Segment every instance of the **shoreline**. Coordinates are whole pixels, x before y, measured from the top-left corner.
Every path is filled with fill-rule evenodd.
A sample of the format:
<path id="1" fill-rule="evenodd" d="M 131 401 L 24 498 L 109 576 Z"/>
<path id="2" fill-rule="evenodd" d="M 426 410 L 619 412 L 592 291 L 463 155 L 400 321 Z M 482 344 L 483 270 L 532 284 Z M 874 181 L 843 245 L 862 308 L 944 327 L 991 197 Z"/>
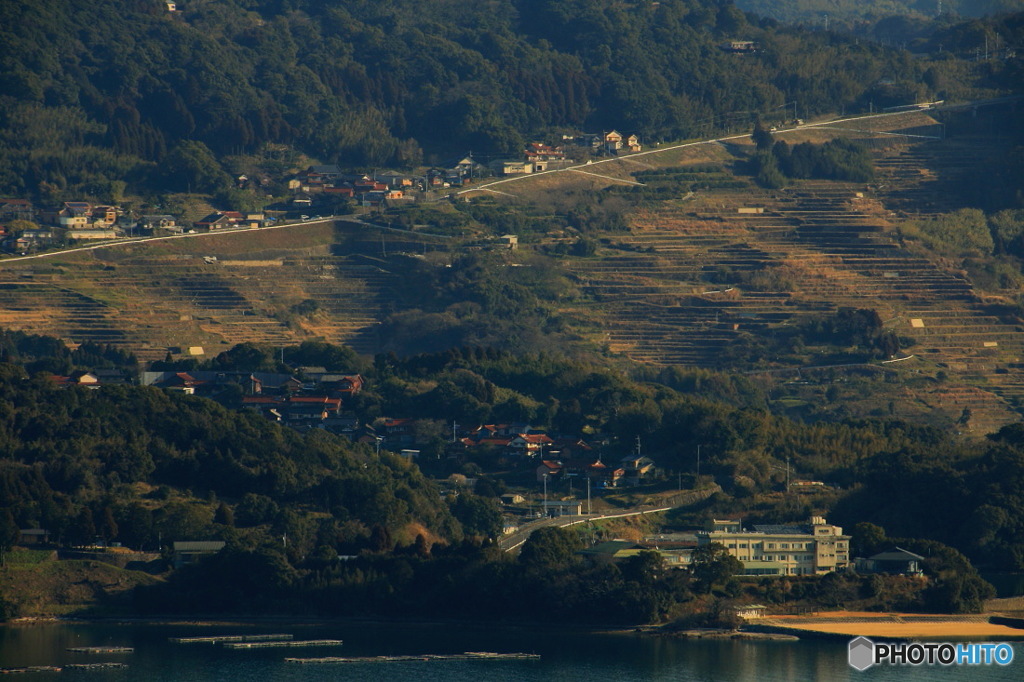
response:
<path id="1" fill-rule="evenodd" d="M 921 640 L 928 641 L 947 641 L 951 640 L 1024 641 L 1024 619 L 1006 617 L 996 613 L 964 615 L 942 614 L 851 612 L 823 612 L 802 616 L 768 616 L 748 622 L 747 627 L 755 631 L 780 633 L 809 638 L 847 640 L 856 636 L 901 641 Z"/>
<path id="2" fill-rule="evenodd" d="M 23 627 L 53 625 L 118 625 L 196 627 L 253 627 L 277 625 L 288 625 L 294 627 L 319 627 L 333 625 L 360 625 L 429 626 L 456 625 L 466 627 L 485 625 L 507 629 L 538 629 L 563 631 L 569 629 L 583 633 L 606 634 L 638 634 L 648 628 L 658 629 L 661 625 L 598 625 L 582 623 L 557 623 L 533 621 L 509 621 L 426 618 L 417 619 L 379 616 L 355 616 L 315 617 L 295 615 L 252 616 L 248 615 L 201 615 L 197 616 L 154 616 L 150 617 L 116 616 L 29 616 L 0 621 L 0 627 L 7 626 Z"/>
<path id="3" fill-rule="evenodd" d="M 121 625 L 206 628 L 219 627 L 255 627 L 287 624 L 292 627 L 319 627 L 333 625 L 357 625 L 430 626 L 453 625 L 472 627 L 485 623 L 489 626 L 513 630 L 526 628 L 564 631 L 569 628 L 580 633 L 669 637 L 691 639 L 740 639 L 750 641 L 792 641 L 800 639 L 825 639 L 846 641 L 857 636 L 903 641 L 921 640 L 930 641 L 963 640 L 1024 641 L 1024 619 L 1007 617 L 997 613 L 965 615 L 863 612 L 836 611 L 799 615 L 776 615 L 751 620 L 737 629 L 691 628 L 674 630 L 670 624 L 604 625 L 518 621 L 514 622 L 435 618 L 416 619 L 374 616 L 313 617 L 294 615 L 235 615 L 161 616 L 27 616 L 0 622 L 0 626 L 23 627 L 54 625 Z"/>

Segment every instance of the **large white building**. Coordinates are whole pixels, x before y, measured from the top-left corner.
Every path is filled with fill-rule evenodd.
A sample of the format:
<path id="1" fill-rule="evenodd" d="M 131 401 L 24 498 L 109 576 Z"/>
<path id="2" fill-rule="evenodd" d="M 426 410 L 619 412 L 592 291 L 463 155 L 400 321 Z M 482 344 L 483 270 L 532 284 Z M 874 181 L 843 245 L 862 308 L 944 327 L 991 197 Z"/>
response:
<path id="1" fill-rule="evenodd" d="M 849 563 L 849 536 L 843 535 L 841 527 L 827 524 L 823 517 L 812 517 L 807 524 L 781 525 L 754 525 L 752 530 L 744 530 L 740 520 L 712 520 L 705 531 L 697 534 L 698 545 L 718 543 L 726 547 L 729 552 L 743 563 L 745 575 L 819 575 L 846 569 Z"/>

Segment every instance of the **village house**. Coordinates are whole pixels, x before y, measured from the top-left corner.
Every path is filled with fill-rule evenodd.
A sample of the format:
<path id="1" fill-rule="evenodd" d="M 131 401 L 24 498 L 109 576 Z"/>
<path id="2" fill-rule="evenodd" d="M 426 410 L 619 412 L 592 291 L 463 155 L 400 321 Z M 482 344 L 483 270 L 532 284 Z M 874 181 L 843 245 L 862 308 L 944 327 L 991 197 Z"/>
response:
<path id="1" fill-rule="evenodd" d="M 24 230 L 19 233 L 9 234 L 4 241 L 4 248 L 11 252 L 23 254 L 50 246 L 54 242 L 55 238 L 54 234 L 51 230 L 43 228 L 38 229 Z"/>
<path id="2" fill-rule="evenodd" d="M 211 231 L 231 227 L 244 227 L 255 228 L 262 227 L 265 223 L 265 216 L 260 213 L 245 213 L 234 211 L 218 211 L 208 215 L 195 223 L 195 227 L 199 229 L 205 229 Z"/>
<path id="3" fill-rule="evenodd" d="M 574 145 L 588 150 L 593 153 L 616 155 L 623 150 L 630 152 L 638 152 L 643 150 L 637 135 L 633 134 L 626 136 L 615 130 L 600 134 L 582 134 L 574 136 L 562 136 L 567 142 L 571 141 Z"/>
<path id="4" fill-rule="evenodd" d="M 142 216 L 139 222 L 139 227 L 144 230 L 149 231 L 157 229 L 161 229 L 176 233 L 182 232 L 182 228 L 176 224 L 176 219 L 172 216 L 164 214 L 156 214 L 152 215 L 146 215 Z"/>
<path id="5" fill-rule="evenodd" d="M 517 455 L 526 456 L 532 456 L 543 453 L 544 448 L 550 446 L 554 441 L 545 434 L 535 434 L 525 433 L 517 435 L 510 440 L 507 447 Z"/>
<path id="6" fill-rule="evenodd" d="M 685 568 L 690 566 L 691 562 L 692 549 L 667 549 L 639 545 L 631 540 L 615 539 L 598 543 L 579 552 L 579 554 L 593 561 L 604 563 L 616 563 L 635 556 L 646 551 L 653 551 L 660 555 L 666 567 L 673 568 Z"/>
<path id="7" fill-rule="evenodd" d="M 542 460 L 535 470 L 537 483 L 542 483 L 547 479 L 549 483 L 560 478 L 563 471 L 562 463 L 558 461 L 546 460 Z"/>
<path id="8" fill-rule="evenodd" d="M 92 208 L 90 217 L 91 221 L 90 227 L 95 229 L 112 228 L 118 221 L 120 211 L 117 207 L 104 205 L 98 206 Z"/>
<path id="9" fill-rule="evenodd" d="M 378 173 L 374 175 L 374 179 L 385 184 L 391 189 L 401 189 L 412 188 L 415 184 L 415 178 L 405 174 L 385 172 L 386 173 Z"/>
<path id="10" fill-rule="evenodd" d="M 232 226 L 232 219 L 223 212 L 214 212 L 197 221 L 194 225 L 197 229 L 203 229 L 211 231 Z"/>
<path id="11" fill-rule="evenodd" d="M 451 168 L 465 178 L 471 179 L 486 174 L 486 167 L 474 160 L 470 155 L 461 159 Z"/>
<path id="12" fill-rule="evenodd" d="M 894 546 L 892 549 L 879 553 L 867 558 L 858 557 L 855 563 L 857 573 L 870 574 L 905 575 L 919 576 L 923 574 L 924 557 Z"/>
<path id="13" fill-rule="evenodd" d="M 33 204 L 29 201 L 25 199 L 0 199 L 0 221 L 22 220 L 31 221 L 35 221 L 35 210 Z"/>
<path id="14" fill-rule="evenodd" d="M 101 382 L 99 377 L 94 373 L 86 371 L 77 371 L 68 376 L 52 376 L 52 380 L 60 386 L 64 387 L 80 385 L 89 388 L 99 388 Z"/>
<path id="15" fill-rule="evenodd" d="M 414 420 L 410 418 L 392 418 L 385 419 L 381 425 L 381 430 L 387 442 L 392 445 L 411 445 L 415 443 L 414 426 Z"/>
<path id="16" fill-rule="evenodd" d="M 632 480 L 633 484 L 639 484 L 643 479 L 650 478 L 655 473 L 655 465 L 653 460 L 648 457 L 634 454 L 621 459 L 621 465 L 627 478 Z"/>
<path id="17" fill-rule="evenodd" d="M 91 205 L 86 202 L 64 202 L 63 207 L 58 214 L 58 226 L 68 229 L 87 229 L 90 227 L 91 211 Z"/>

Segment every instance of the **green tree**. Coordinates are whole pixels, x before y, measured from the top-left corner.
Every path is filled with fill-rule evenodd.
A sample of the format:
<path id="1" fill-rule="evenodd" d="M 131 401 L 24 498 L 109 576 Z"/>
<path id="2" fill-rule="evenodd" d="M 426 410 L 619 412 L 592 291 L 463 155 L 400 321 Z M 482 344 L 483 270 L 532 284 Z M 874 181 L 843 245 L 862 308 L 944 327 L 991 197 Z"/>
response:
<path id="1" fill-rule="evenodd" d="M 162 163 L 160 172 L 166 189 L 177 191 L 215 193 L 225 190 L 230 186 L 231 179 L 223 169 L 211 150 L 204 143 L 197 141 L 189 140 L 178 143 L 168 154 Z"/>
<path id="2" fill-rule="evenodd" d="M 698 591 L 708 593 L 717 585 L 722 585 L 730 578 L 743 570 L 743 565 L 738 559 L 730 554 L 725 546 L 719 543 L 710 543 L 698 547 L 693 551 L 690 570 L 695 580 Z"/>
<path id="3" fill-rule="evenodd" d="M 4 509 L 0 514 L 0 566 L 4 565 L 6 558 L 6 554 L 16 543 L 20 536 L 20 530 L 10 509 Z"/>
<path id="4" fill-rule="evenodd" d="M 522 547 L 518 560 L 521 565 L 529 569 L 540 571 L 548 571 L 563 570 L 578 561 L 577 552 L 583 549 L 583 543 L 578 534 L 570 530 L 554 527 L 544 527 L 533 532 Z"/>

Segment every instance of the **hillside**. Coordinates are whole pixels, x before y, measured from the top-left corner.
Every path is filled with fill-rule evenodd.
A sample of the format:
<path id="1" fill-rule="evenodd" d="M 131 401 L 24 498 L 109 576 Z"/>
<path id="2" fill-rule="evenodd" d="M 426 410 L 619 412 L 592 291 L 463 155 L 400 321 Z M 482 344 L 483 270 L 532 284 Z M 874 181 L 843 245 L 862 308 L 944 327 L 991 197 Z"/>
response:
<path id="1" fill-rule="evenodd" d="M 1004 12 L 1020 11 L 1022 6 L 1019 0 L 946 0 L 940 3 L 923 0 L 872 0 L 867 2 L 852 0 L 738 0 L 736 5 L 745 11 L 787 22 L 800 22 L 825 27 L 825 17 L 829 18 L 831 27 L 893 17 L 909 17 L 920 20 L 926 17 L 938 18 L 942 14 L 976 17 Z"/>
<path id="2" fill-rule="evenodd" d="M 952 211 L 963 205 L 952 190 L 977 171 L 1000 142 L 981 133 L 938 140 L 942 127 L 926 113 L 909 113 L 783 130 L 775 135 L 792 143 L 851 136 L 872 145 L 879 178 L 868 185 L 805 179 L 780 190 L 763 190 L 737 171 L 752 147 L 746 135 L 724 144 L 699 144 L 592 164 L 586 171 L 544 174 L 499 184 L 509 210 L 559 213 L 559 197 L 599 197 L 605 207 L 621 201 L 629 228 L 529 234 L 509 259 L 532 267 L 508 270 L 510 278 L 538 288 L 539 262 L 555 267 L 564 284 L 534 289 L 579 350 L 606 351 L 649 365 L 707 367 L 751 372 L 780 392 L 777 409 L 803 409 L 821 395 L 831 387 L 832 406 L 857 415 L 886 409 L 899 416 L 932 418 L 982 435 L 1013 419 L 1024 385 L 1013 281 L 980 289 L 961 259 L 938 255 L 901 231 L 909 216 Z M 112 247 L 0 266 L 0 285 L 5 293 L 0 325 L 80 342 L 108 343 L 134 352 L 142 360 L 160 360 L 170 351 L 210 357 L 244 340 L 283 346 L 311 337 L 346 343 L 367 354 L 402 347 L 393 335 L 434 329 L 439 351 L 446 333 L 469 320 L 458 302 L 483 286 L 471 270 L 437 270 L 479 247 L 464 239 L 443 239 L 340 222 Z M 885 364 L 864 348 L 829 348 L 805 330 L 845 308 L 873 310 L 900 341 L 902 362 Z M 872 394 L 862 400 L 835 382 L 836 368 L 850 365 L 839 373 L 874 376 Z M 498 303 L 485 297 L 480 325 L 499 323 Z M 582 239 L 594 245 L 592 256 L 558 254 Z M 502 298 L 514 318 L 525 314 L 520 304 Z M 486 193 L 470 188 L 460 196 L 473 199 Z M 461 279 L 444 282 L 436 277 L 457 272 Z M 438 299 L 440 287 L 450 288 L 452 298 Z"/>
<path id="3" fill-rule="evenodd" d="M 349 167 L 416 167 L 474 154 L 491 159 L 520 152 L 525 141 L 574 131 L 629 130 L 647 143 L 717 130 L 794 102 L 805 115 L 965 95 L 986 87 L 987 69 L 946 59 L 919 61 L 876 43 L 781 26 L 749 17 L 728 2 L 669 0 L 653 4 L 602 0 L 499 0 L 479 5 L 437 0 L 426 13 L 413 1 L 347 3 L 189 0 L 172 11 L 158 0 L 98 0 L 88 3 L 11 0 L 0 5 L 0 40 L 9 47 L 0 63 L 0 193 L 47 202 L 88 199 L 120 203 L 126 199 L 160 205 L 166 192 L 204 192 L 233 207 L 267 201 L 265 194 L 231 192 L 231 177 L 282 174 L 304 156 Z M 754 53 L 736 54 L 721 48 L 729 40 L 755 41 Z M 121 40 L 112 41 L 103 26 L 117 26 Z M 279 197 L 285 188 L 274 185 L 264 188 Z"/>

